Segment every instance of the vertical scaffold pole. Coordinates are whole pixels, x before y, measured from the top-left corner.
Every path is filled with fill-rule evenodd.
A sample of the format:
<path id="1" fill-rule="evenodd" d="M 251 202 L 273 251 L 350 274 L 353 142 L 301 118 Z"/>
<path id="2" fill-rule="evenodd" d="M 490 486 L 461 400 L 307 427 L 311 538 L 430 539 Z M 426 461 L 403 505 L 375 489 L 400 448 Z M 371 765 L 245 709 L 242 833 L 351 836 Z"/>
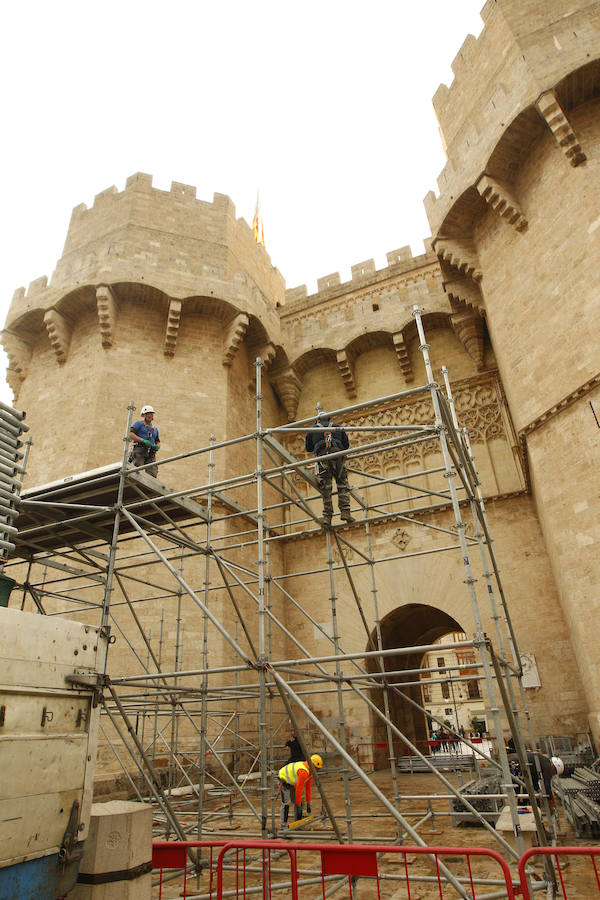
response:
<path id="1" fill-rule="evenodd" d="M 202 841 L 202 833 L 203 803 L 205 784 L 205 771 L 207 759 L 207 709 L 208 679 L 208 618 L 204 613 L 203 623 L 202 667 L 204 671 L 201 682 L 201 724 L 200 731 L 201 735 L 199 768 L 197 839 Z M 207 495 L 206 546 L 207 550 L 210 548 L 212 525 L 212 492 L 210 488 L 214 479 L 214 451 L 215 435 L 211 433 L 209 441 L 210 445 L 208 468 L 208 479 L 209 489 Z M 208 608 L 210 596 L 210 555 L 207 551 L 205 559 L 204 594 L 204 603 Z"/>
<path id="2" fill-rule="evenodd" d="M 502 660 L 494 656 L 493 661 L 502 698 L 506 697 L 507 715 L 521 765 L 526 767 L 526 750 L 520 720 L 520 711 L 507 662 L 506 648 L 503 631 L 500 626 L 501 618 L 496 601 L 493 579 L 488 563 L 488 557 L 491 562 L 500 595 L 509 644 L 520 693 L 521 702 L 528 727 L 529 744 L 533 749 L 534 741 L 530 715 L 522 682 L 520 656 L 494 553 L 481 486 L 467 429 L 460 429 L 459 425 L 447 367 L 443 366 L 441 371 L 444 379 L 446 394 L 457 439 L 461 439 L 475 478 L 475 495 L 469 498 L 475 533 L 480 553 L 483 575 L 486 581 L 492 616 Z M 546 842 L 546 836 L 536 815 L 536 823 L 540 843 Z M 544 795 L 543 804 L 548 822 L 553 822 L 548 800 Z M 542 776 L 539 758 L 534 757 L 539 781 Z M 536 804 L 535 796 L 531 794 L 532 809 Z M 529 790 L 529 779 L 525 778 L 526 784 Z"/>
<path id="3" fill-rule="evenodd" d="M 513 628 L 493 547 L 484 500 L 467 429 L 460 429 L 448 374 L 447 366 L 442 369 L 448 402 L 458 440 L 462 437 L 466 454 L 476 478 L 474 485 L 477 496 L 470 497 L 470 502 L 475 532 L 481 556 L 483 573 L 486 580 L 488 595 L 502 660 L 493 657 L 499 687 L 510 706 L 511 715 L 509 720 L 513 736 L 516 742 L 516 749 L 521 765 L 526 766 L 526 747 L 524 743 L 520 720 L 520 710 L 514 690 L 511 675 L 508 669 L 506 647 L 502 630 L 500 626 L 501 618 L 496 601 L 493 578 L 488 565 L 488 556 L 491 563 L 501 602 L 513 664 L 518 683 L 520 698 L 528 730 L 529 746 L 533 749 L 535 743 L 530 715 L 522 679 L 520 655 L 516 635 Z M 543 803 L 548 822 L 555 824 L 550 810 L 548 798 L 544 794 Z M 536 820 L 538 831 L 538 838 L 541 843 L 545 842 L 546 836 L 540 822 Z M 534 757 L 538 780 L 543 779 L 538 756 Z M 537 805 L 533 793 L 530 798 L 532 805 Z M 504 688 L 500 682 L 501 676 L 504 683 Z M 553 870 L 549 875 L 553 878 Z"/>
<path id="4" fill-rule="evenodd" d="M 268 716 L 269 720 L 269 771 L 275 770 L 274 729 L 273 691 L 269 690 Z M 265 548 L 266 570 L 266 598 L 267 608 L 270 613 L 271 610 L 271 581 L 270 558 L 270 544 L 268 541 Z M 267 614 L 267 654 L 269 661 L 272 657 L 272 625 L 271 616 Z M 276 822 L 275 811 L 275 793 L 271 790 L 271 808 L 270 812 L 271 820 L 271 829 L 275 833 Z"/>
<path id="5" fill-rule="evenodd" d="M 459 425 L 447 367 L 443 366 L 441 370 L 444 380 L 446 395 L 456 433 L 458 439 L 462 438 L 464 442 L 464 448 L 471 463 L 476 479 L 474 484 L 477 500 L 474 496 L 469 498 L 475 534 L 481 558 L 483 575 L 486 582 L 488 596 L 498 644 L 502 657 L 506 659 L 506 650 L 503 631 L 500 626 L 500 615 L 497 607 L 492 578 L 492 574 L 489 569 L 484 539 L 486 535 L 482 530 L 483 525 L 488 536 L 487 541 L 488 552 L 491 558 L 493 552 L 486 517 L 482 491 L 470 443 L 466 429 L 461 430 Z M 507 629 L 515 667 L 519 667 L 514 644 L 511 638 L 512 629 L 508 610 L 505 606 L 504 612 Z M 510 678 L 508 676 L 507 685 L 511 699 L 514 715 L 519 715 Z"/>
<path id="6" fill-rule="evenodd" d="M 266 655 L 265 563 L 263 487 L 263 467 L 262 463 L 263 449 L 262 404 L 262 360 L 258 356 L 255 361 L 256 381 L 256 474 L 257 496 L 257 527 L 258 549 L 257 567 L 258 585 L 258 610 L 259 656 L 257 663 L 259 683 L 259 720 L 258 724 L 261 777 L 261 796 L 262 838 L 266 839 L 268 835 L 267 828 L 268 803 L 267 798 L 268 788 L 267 749 L 266 730 L 267 726 L 266 705 L 266 666 L 268 662 Z"/>
<path id="7" fill-rule="evenodd" d="M 174 658 L 174 670 L 177 672 L 182 664 L 182 644 L 181 613 L 183 590 L 178 582 L 177 591 L 176 628 Z M 176 760 L 178 754 L 179 734 L 179 717 L 177 714 L 177 706 L 174 697 L 172 703 L 171 744 L 172 753 L 170 759 Z M 175 786 L 176 767 L 170 763 L 170 774 L 169 783 L 171 787 Z M 183 576 L 183 547 L 180 551 L 179 568 L 180 576 Z M 174 687 L 176 688 L 180 680 L 175 676 L 174 683 Z"/>
<path id="8" fill-rule="evenodd" d="M 397 773 L 396 757 L 394 747 L 394 737 L 390 726 L 391 714 L 387 679 L 383 679 L 383 698 L 386 723 L 386 732 L 395 806 L 400 810 L 400 800 Z M 381 628 L 381 623 L 378 606 L 378 595 L 372 546 L 370 523 L 367 514 L 365 525 L 365 531 L 371 583 L 371 590 L 373 602 L 373 613 L 375 624 L 377 650 L 384 649 Z M 378 664 L 381 672 L 385 671 L 385 661 L 379 657 Z M 398 834 L 398 839 L 401 844 L 403 840 L 402 826 L 399 825 Z"/>
<path id="9" fill-rule="evenodd" d="M 471 504 L 474 525 L 482 559 L 483 570 L 486 581 L 501 654 L 504 660 L 508 659 L 500 622 L 501 618 L 497 607 L 492 576 L 487 563 L 489 557 L 498 589 L 514 668 L 517 673 L 517 679 L 521 704 L 527 727 L 528 744 L 533 750 L 535 742 L 530 712 L 523 684 L 521 660 L 516 635 L 513 628 L 493 547 L 484 499 L 479 480 L 476 481 L 477 505 L 473 497 Z M 512 679 L 505 663 L 498 665 L 504 676 L 507 692 L 511 707 L 514 736 L 517 743 L 517 750 L 521 763 L 525 764 L 526 750 L 520 720 L 520 711 L 513 687 Z M 475 472 L 475 461 L 467 430 L 463 428 L 462 434 L 468 456 Z M 543 805 L 548 821 L 554 829 L 554 818 L 551 814 L 548 798 L 544 794 Z M 535 764 L 539 781 L 543 780 L 539 758 L 534 756 Z M 454 423 L 457 427 L 457 419 L 451 392 L 449 398 Z M 538 829 L 538 837 L 541 843 L 547 840 L 543 828 Z M 443 370 L 447 391 L 450 390 L 445 366 Z M 535 805 L 535 799 L 532 795 L 531 802 Z M 549 860 L 545 860 L 547 870 Z M 555 876 L 552 870 L 551 877 Z"/>
<path id="10" fill-rule="evenodd" d="M 124 445 L 120 473 L 112 537 L 109 551 L 109 555 L 102 607 L 101 624 L 101 629 L 107 629 L 108 622 L 113 579 L 119 534 L 121 514 L 128 455 L 129 435 L 131 429 L 133 414 L 135 407 L 132 400 L 128 405 L 127 428 L 123 439 Z M 107 642 L 104 664 L 104 672 L 106 675 L 109 642 Z"/>
<path id="11" fill-rule="evenodd" d="M 517 843 L 518 854 L 524 853 L 524 846 L 517 809 L 517 799 L 502 735 L 501 717 L 495 689 L 491 662 L 483 629 L 475 585 L 476 580 L 473 576 L 465 534 L 465 526 L 462 520 L 461 512 L 455 480 L 457 476 L 448 447 L 446 428 L 443 422 L 438 393 L 440 389 L 434 378 L 429 353 L 429 346 L 426 341 L 423 326 L 421 309 L 415 304 L 413 312 L 420 340 L 419 349 L 423 357 L 426 370 L 435 417 L 435 424 L 446 469 L 445 476 L 447 480 L 455 518 L 455 525 L 462 554 L 465 579 L 470 598 L 475 627 L 474 644 L 480 651 L 486 685 L 497 742 L 497 748 L 503 775 L 503 787 L 506 792 Z"/>
<path id="12" fill-rule="evenodd" d="M 331 529 L 326 529 L 326 535 L 332 622 L 332 638 L 336 657 L 340 654 L 340 645 L 337 612 L 337 600 L 335 592 L 335 585 L 331 533 Z M 341 745 L 347 749 L 347 745 L 343 701 L 342 681 L 343 675 L 339 659 L 336 658 L 335 664 L 337 698 L 338 702 L 338 725 Z M 344 756 L 341 756 L 342 774 L 344 786 L 346 823 L 348 839 L 349 844 L 353 842 L 352 833 L 352 822 L 348 767 Z"/>

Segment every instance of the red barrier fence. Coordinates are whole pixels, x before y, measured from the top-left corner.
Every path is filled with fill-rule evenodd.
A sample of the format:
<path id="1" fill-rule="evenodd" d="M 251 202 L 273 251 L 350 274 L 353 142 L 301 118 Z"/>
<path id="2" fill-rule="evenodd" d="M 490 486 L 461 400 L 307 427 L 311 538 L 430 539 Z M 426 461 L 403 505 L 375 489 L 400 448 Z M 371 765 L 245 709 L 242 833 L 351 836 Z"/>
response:
<path id="1" fill-rule="evenodd" d="M 353 899 L 352 881 L 357 878 L 365 879 L 376 888 L 378 898 L 382 898 L 382 883 L 387 881 L 383 896 L 389 896 L 389 881 L 395 891 L 404 885 L 408 900 L 418 895 L 418 887 L 424 883 L 436 889 L 441 900 L 451 891 L 456 896 L 455 888 L 449 888 L 442 868 L 450 866 L 453 876 L 473 900 L 501 889 L 509 900 L 515 900 L 512 876 L 507 864 L 497 852 L 489 849 L 470 847 L 401 847 L 394 845 L 337 845 L 317 843 L 292 843 L 286 840 L 251 841 L 179 842 L 156 842 L 153 846 L 153 867 L 160 870 L 159 900 L 163 897 L 163 870 L 169 868 L 184 869 L 188 851 L 209 849 L 208 857 L 202 857 L 203 872 L 201 886 L 204 893 L 219 900 L 226 896 L 239 900 L 249 900 L 254 897 L 270 900 L 277 896 L 299 900 L 315 897 L 315 886 L 321 884 L 323 899 L 333 883 L 341 889 L 346 881 L 346 894 L 336 891 L 336 895 Z M 184 877 L 182 892 L 179 884 L 176 889 L 179 897 L 187 897 Z"/>
<path id="2" fill-rule="evenodd" d="M 533 847 L 526 851 L 521 857 L 518 868 L 523 900 L 532 900 L 525 874 L 525 867 L 533 862 L 535 856 L 541 860 L 545 857 L 551 857 L 555 865 L 556 871 L 557 888 L 559 892 L 556 896 L 568 900 L 569 896 L 567 892 L 566 857 L 589 857 L 589 883 L 583 872 L 578 873 L 579 878 L 586 881 L 584 895 L 579 892 L 570 894 L 574 897 L 584 897 L 588 900 L 594 896 L 600 896 L 600 878 L 599 874 L 600 864 L 596 862 L 596 857 L 600 857 L 600 847 L 574 847 Z"/>

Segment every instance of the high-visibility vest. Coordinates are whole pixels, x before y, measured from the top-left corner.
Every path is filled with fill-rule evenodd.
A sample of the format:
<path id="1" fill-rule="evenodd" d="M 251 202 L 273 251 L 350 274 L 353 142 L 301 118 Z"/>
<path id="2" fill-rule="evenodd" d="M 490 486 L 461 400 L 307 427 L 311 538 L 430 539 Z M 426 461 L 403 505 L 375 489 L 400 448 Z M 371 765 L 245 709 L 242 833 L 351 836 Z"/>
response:
<path id="1" fill-rule="evenodd" d="M 305 761 L 301 761 L 288 764 L 279 770 L 278 775 L 279 779 L 290 785 L 296 785 L 298 778 L 298 774 L 300 770 L 304 770 L 309 777 L 310 775 L 310 769 Z"/>

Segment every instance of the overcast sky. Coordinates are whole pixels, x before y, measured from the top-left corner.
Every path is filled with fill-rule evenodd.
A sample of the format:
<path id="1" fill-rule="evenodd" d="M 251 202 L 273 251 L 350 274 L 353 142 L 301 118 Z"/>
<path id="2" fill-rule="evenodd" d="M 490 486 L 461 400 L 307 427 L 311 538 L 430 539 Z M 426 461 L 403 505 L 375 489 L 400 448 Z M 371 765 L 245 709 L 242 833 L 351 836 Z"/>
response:
<path id="1" fill-rule="evenodd" d="M 0 298 L 2 324 L 15 289 L 42 275 L 50 276 L 61 254 L 72 208 L 82 202 L 92 206 L 94 195 L 114 184 L 121 191 L 128 176 L 140 170 L 154 175 L 154 186 L 168 189 L 172 180 L 197 186 L 197 197 L 211 201 L 214 191 L 230 195 L 238 215 L 250 223 L 259 189 L 267 250 L 290 288 L 304 283 L 314 293 L 317 278 L 339 270 L 343 281 L 350 279 L 350 266 L 373 257 L 378 269 L 386 265 L 386 252 L 408 244 L 419 254 L 429 230 L 422 203 L 445 162 L 431 99 L 439 84 L 452 82 L 451 63 L 468 33 L 480 34 L 482 0 L 360 0 L 272 0 L 160 0 L 104 0 L 100 3 L 34 0 L 3 5 L 0 16 L 3 99 L 3 256 Z M 0 399 L 13 403 L 1 371 Z"/>

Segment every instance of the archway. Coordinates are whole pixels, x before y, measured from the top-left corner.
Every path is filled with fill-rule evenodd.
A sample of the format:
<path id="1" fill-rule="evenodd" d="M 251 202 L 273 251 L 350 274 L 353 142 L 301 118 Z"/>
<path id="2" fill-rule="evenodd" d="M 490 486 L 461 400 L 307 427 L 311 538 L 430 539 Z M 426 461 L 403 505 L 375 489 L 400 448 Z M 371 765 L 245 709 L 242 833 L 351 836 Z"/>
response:
<path id="1" fill-rule="evenodd" d="M 433 644 L 438 639 L 451 632 L 462 632 L 463 628 L 454 618 L 435 606 L 423 604 L 408 604 L 391 611 L 381 622 L 382 648 L 386 649 L 416 647 Z M 425 715 L 392 690 L 389 694 L 390 718 L 396 727 L 421 749 L 425 748 L 428 735 Z M 386 671 L 401 673 L 390 678 L 390 682 L 398 685 L 403 692 L 422 707 L 422 694 L 419 676 L 414 672 L 421 667 L 423 652 L 416 651 L 415 653 L 387 656 L 384 663 Z M 375 714 L 371 713 L 372 740 L 376 743 L 384 742 L 387 738 L 385 724 Z M 384 710 L 383 689 L 372 689 L 371 698 L 380 710 Z M 372 657 L 367 660 L 367 669 L 371 672 L 379 671 L 378 664 Z M 376 646 L 376 633 L 372 631 L 372 646 Z"/>

